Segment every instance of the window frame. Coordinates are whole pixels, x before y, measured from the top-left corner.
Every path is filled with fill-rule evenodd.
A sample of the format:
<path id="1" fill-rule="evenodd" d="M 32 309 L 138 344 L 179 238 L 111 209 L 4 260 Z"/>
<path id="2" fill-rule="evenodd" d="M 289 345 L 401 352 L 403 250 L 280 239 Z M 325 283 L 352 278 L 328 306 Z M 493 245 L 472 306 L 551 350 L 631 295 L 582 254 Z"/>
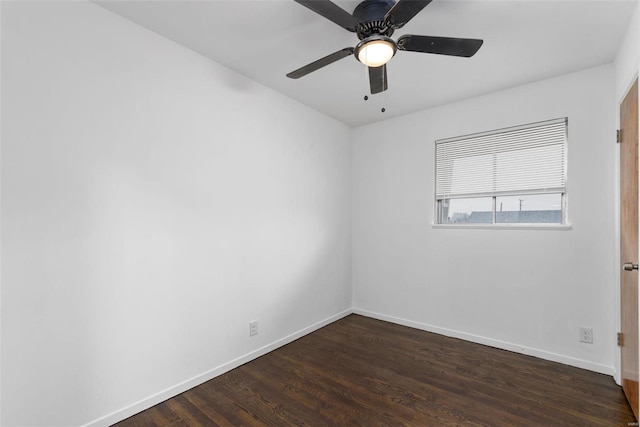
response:
<path id="1" fill-rule="evenodd" d="M 572 228 L 568 218 L 568 162 L 568 145 L 569 139 L 568 116 L 520 125 L 507 127 L 436 140 L 434 144 L 434 216 L 432 224 L 432 228 L 474 228 L 497 229 L 539 229 L 568 230 Z M 532 190 L 499 192 L 499 194 L 473 193 L 453 198 L 461 199 L 479 197 L 491 197 L 492 211 L 492 223 L 450 223 L 442 222 L 442 205 L 445 200 L 452 200 L 452 198 L 438 198 L 438 160 L 437 149 L 439 144 L 471 138 L 488 136 L 535 127 L 564 121 L 564 147 L 563 170 L 564 192 L 551 192 L 541 193 L 540 191 Z M 516 196 L 535 195 L 537 194 L 559 194 L 561 198 L 561 222 L 555 223 L 496 223 L 496 201 L 498 197 L 509 196 Z"/>

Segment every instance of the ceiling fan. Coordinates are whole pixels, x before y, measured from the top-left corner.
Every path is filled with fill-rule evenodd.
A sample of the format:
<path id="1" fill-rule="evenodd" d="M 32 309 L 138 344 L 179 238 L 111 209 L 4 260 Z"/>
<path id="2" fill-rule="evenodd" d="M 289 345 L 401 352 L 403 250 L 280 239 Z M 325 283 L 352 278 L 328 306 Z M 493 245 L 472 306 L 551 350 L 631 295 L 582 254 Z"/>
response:
<path id="1" fill-rule="evenodd" d="M 288 78 L 297 79 L 348 56 L 355 54 L 356 59 L 368 66 L 371 94 L 384 92 L 388 88 L 386 64 L 398 50 L 466 57 L 472 57 L 483 44 L 484 40 L 414 35 L 402 35 L 396 42 L 390 37 L 396 29 L 401 28 L 433 0 L 363 0 L 351 14 L 329 0 L 294 0 L 297 2 L 347 30 L 356 33 L 360 41 L 355 48 L 347 47 L 313 62 L 287 74 Z"/>

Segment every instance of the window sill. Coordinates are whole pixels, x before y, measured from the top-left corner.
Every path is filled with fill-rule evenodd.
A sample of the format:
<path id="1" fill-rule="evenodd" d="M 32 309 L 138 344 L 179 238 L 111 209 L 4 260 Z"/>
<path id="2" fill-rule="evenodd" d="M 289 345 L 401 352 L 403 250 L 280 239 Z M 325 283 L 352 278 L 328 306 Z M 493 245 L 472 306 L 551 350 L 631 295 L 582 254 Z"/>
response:
<path id="1" fill-rule="evenodd" d="M 504 230 L 546 230 L 567 231 L 572 229 L 571 224 L 432 224 L 432 228 L 439 229 L 489 229 L 493 230 L 497 229 Z"/>

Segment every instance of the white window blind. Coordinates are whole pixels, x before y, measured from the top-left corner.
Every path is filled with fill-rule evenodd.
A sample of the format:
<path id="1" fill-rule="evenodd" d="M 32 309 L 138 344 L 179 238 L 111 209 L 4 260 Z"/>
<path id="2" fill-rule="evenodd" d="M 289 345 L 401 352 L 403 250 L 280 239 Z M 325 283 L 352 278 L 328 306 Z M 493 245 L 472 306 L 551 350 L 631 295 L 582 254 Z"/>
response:
<path id="1" fill-rule="evenodd" d="M 522 194 L 564 193 L 566 184 L 566 160 L 567 118 L 553 120 L 493 131 L 436 141 L 436 199 L 440 200 L 444 199 Z"/>

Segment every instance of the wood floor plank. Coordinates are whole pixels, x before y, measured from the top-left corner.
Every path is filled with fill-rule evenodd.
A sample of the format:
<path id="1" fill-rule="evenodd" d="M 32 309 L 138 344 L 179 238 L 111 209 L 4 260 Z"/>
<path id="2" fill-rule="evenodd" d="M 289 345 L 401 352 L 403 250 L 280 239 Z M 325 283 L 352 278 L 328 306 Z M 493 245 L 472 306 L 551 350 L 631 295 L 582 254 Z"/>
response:
<path id="1" fill-rule="evenodd" d="M 208 425 L 223 427 L 234 427 L 234 424 L 216 410 L 215 405 L 211 405 L 209 401 L 205 399 L 201 399 L 193 389 L 183 393 L 186 400 L 187 400 L 207 417 L 211 421 Z"/>
<path id="2" fill-rule="evenodd" d="M 356 315 L 351 315 L 272 352 L 117 424 L 118 427 L 145 426 L 317 426 L 492 426 L 625 426 L 636 421 L 620 388 L 611 377 L 564 365 Z"/>
<path id="3" fill-rule="evenodd" d="M 272 394 L 278 395 L 283 404 L 287 408 L 298 408 L 299 417 L 302 419 L 312 419 L 320 425 L 330 425 L 334 423 L 333 418 L 328 418 L 324 415 L 335 413 L 337 406 L 328 404 L 326 399 L 320 399 L 313 393 L 309 384 L 301 381 L 300 379 L 291 379 L 292 371 L 286 369 L 280 370 L 272 364 L 257 364 L 247 364 L 245 371 L 250 375 L 261 381 L 261 384 L 273 384 L 273 387 L 266 386 Z"/>

